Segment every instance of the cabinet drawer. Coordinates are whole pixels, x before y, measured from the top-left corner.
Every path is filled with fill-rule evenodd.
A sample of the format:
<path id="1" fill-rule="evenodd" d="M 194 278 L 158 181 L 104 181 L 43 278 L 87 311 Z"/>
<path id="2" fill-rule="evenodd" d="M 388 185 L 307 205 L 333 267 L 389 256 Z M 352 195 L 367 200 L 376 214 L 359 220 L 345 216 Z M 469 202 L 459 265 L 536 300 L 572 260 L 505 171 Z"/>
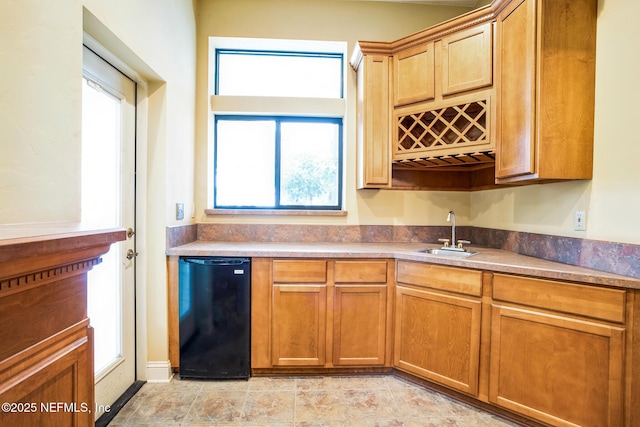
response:
<path id="1" fill-rule="evenodd" d="M 273 260 L 273 283 L 326 283 L 327 273 L 327 262 L 320 260 Z"/>
<path id="2" fill-rule="evenodd" d="M 372 261 L 362 260 L 364 261 L 335 261 L 335 283 L 387 283 L 387 262 L 382 260 Z"/>
<path id="3" fill-rule="evenodd" d="M 623 323 L 625 319 L 625 291 L 540 279 L 499 274 L 494 274 L 493 287 L 493 299 L 500 300 L 530 306 L 615 322 Z"/>
<path id="4" fill-rule="evenodd" d="M 480 271 L 444 266 L 413 262 L 403 261 L 398 261 L 397 281 L 403 283 L 476 296 L 481 296 L 482 286 L 482 272 Z"/>

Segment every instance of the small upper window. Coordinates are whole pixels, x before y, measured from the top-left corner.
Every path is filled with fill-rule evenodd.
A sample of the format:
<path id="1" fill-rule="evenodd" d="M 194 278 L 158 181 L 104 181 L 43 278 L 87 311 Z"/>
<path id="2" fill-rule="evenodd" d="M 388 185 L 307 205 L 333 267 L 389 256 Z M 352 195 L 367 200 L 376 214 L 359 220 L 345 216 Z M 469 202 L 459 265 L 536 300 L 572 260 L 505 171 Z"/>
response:
<path id="1" fill-rule="evenodd" d="M 216 94 L 228 96 L 264 96 L 287 97 L 326 98 L 343 98 L 343 85 L 342 78 L 343 54 L 325 53 L 291 52 L 239 50 L 216 49 Z"/>

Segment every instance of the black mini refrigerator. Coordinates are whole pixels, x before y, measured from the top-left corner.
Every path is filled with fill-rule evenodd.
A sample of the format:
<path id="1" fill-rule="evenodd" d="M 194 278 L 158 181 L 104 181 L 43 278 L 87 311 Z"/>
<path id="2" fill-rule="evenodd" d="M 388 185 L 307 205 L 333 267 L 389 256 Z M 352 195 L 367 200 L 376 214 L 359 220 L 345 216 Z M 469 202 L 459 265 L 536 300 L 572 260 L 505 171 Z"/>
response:
<path id="1" fill-rule="evenodd" d="M 247 379 L 250 375 L 250 284 L 251 262 L 249 258 L 181 257 L 179 263 L 179 330 L 180 352 L 180 378 L 215 379 Z"/>

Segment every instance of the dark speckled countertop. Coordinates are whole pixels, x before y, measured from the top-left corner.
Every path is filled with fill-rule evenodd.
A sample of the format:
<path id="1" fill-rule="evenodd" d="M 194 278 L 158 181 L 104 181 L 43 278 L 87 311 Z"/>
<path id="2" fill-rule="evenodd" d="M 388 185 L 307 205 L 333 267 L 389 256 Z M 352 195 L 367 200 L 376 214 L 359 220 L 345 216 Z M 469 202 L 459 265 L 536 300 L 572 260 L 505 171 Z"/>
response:
<path id="1" fill-rule="evenodd" d="M 586 283 L 603 286 L 633 289 L 640 289 L 640 279 L 600 271 L 536 258 L 507 251 L 470 245 L 467 250 L 478 251 L 477 255 L 462 259 L 421 253 L 417 251 L 427 248 L 439 248 L 437 244 L 413 243 L 308 243 L 242 242 L 197 241 L 169 249 L 166 254 L 170 256 L 207 256 L 297 258 L 391 258 L 491 271 Z"/>

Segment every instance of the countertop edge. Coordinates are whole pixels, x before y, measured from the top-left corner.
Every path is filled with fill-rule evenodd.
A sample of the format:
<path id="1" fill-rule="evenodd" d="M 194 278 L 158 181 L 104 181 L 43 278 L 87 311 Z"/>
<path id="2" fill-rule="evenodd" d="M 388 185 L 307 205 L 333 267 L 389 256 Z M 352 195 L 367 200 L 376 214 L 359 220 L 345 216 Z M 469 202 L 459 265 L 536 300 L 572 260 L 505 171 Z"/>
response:
<path id="1" fill-rule="evenodd" d="M 188 244 L 172 248 L 166 251 L 166 256 L 210 256 L 282 258 L 383 258 L 421 262 L 502 273 L 512 274 L 583 283 L 608 287 L 632 289 L 640 289 L 640 279 L 523 255 L 503 250 L 471 246 L 470 249 L 481 252 L 473 257 L 461 259 L 430 255 L 417 252 L 428 247 L 435 248 L 440 247 L 434 244 L 406 243 L 286 243 L 260 242 L 221 242 L 197 241 Z"/>

